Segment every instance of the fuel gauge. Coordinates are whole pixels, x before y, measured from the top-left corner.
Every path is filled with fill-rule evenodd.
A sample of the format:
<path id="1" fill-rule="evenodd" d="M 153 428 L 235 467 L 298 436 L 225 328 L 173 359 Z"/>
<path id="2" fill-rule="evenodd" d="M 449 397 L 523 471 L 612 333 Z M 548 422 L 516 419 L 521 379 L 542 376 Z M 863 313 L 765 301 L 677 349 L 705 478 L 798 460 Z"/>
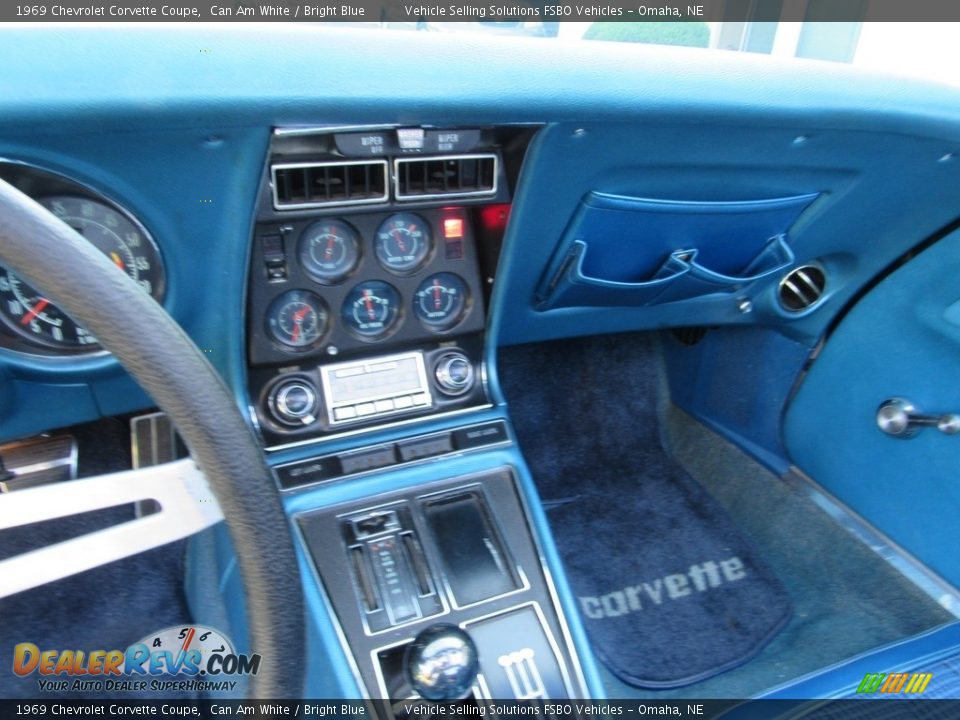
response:
<path id="1" fill-rule="evenodd" d="M 305 230 L 299 241 L 299 256 L 302 266 L 311 277 L 319 283 L 328 285 L 338 283 L 350 274 L 356 267 L 360 258 L 360 244 L 358 232 L 343 220 L 329 219 L 313 223 Z"/>

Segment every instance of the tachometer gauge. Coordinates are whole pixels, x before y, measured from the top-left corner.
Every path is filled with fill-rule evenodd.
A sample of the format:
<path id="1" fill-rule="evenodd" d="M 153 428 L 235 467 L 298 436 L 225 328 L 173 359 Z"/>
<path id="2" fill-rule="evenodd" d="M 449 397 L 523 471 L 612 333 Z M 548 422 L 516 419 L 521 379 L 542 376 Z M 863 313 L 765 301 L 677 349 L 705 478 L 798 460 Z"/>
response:
<path id="1" fill-rule="evenodd" d="M 442 272 L 427 277 L 416 291 L 414 299 L 414 311 L 421 323 L 429 329 L 437 332 L 448 330 L 460 323 L 464 316 L 468 306 L 469 290 L 464 280 L 454 273 Z"/>
<path id="2" fill-rule="evenodd" d="M 378 229 L 375 240 L 375 250 L 378 261 L 385 269 L 398 274 L 411 274 L 420 268 L 428 257 L 432 248 L 432 238 L 429 224 L 421 217 L 412 213 L 398 213 L 387 218 Z"/>
<path id="3" fill-rule="evenodd" d="M 323 300 L 313 293 L 303 290 L 294 290 L 285 293 L 274 300 L 268 308 L 266 321 L 268 330 L 271 336 L 287 348 L 302 351 L 315 346 L 322 338 L 326 332 L 329 320 L 329 314 Z"/>
<path id="4" fill-rule="evenodd" d="M 119 271 L 124 272 L 158 301 L 162 301 L 165 288 L 165 273 L 158 249 L 145 229 L 136 220 L 105 202 L 77 196 L 55 196 L 37 200 L 45 207 L 94 245 L 116 265 Z M 75 323 L 46 298 L 11 271 L 0 267 L 0 319 L 19 336 L 36 345 L 59 349 L 94 350 L 98 348 L 96 339 Z"/>
<path id="5" fill-rule="evenodd" d="M 313 279 L 322 284 L 334 284 L 344 279 L 355 269 L 360 258 L 360 245 L 358 233 L 344 221 L 332 219 L 319 221 L 310 225 L 303 233 L 299 242 L 299 258 L 304 269 Z"/>
<path id="6" fill-rule="evenodd" d="M 385 282 L 374 280 L 364 282 L 353 288 L 344 300 L 341 313 L 346 328 L 362 339 L 371 341 L 381 339 L 389 334 L 399 319 L 400 295 L 394 287 Z"/>

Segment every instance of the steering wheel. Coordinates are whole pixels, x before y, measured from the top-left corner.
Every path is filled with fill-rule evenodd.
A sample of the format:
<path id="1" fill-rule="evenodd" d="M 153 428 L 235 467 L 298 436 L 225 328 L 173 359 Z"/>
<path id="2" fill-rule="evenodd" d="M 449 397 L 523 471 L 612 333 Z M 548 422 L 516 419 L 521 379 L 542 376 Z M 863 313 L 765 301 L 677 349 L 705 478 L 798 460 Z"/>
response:
<path id="1" fill-rule="evenodd" d="M 13 592 L 154 547 L 188 535 L 219 520 L 221 511 L 234 545 L 243 582 L 251 651 L 262 655 L 258 673 L 250 677 L 249 698 L 300 698 L 304 690 L 304 615 L 300 580 L 290 527 L 269 468 L 252 431 L 243 418 L 225 384 L 184 331 L 153 299 L 86 240 L 26 195 L 0 179 L 0 263 L 16 273 L 96 337 L 171 418 L 193 458 L 159 466 L 18 491 L 0 496 L 0 529 L 145 499 L 157 499 L 161 511 L 97 534 L 36 550 L 0 563 L 0 596 Z"/>

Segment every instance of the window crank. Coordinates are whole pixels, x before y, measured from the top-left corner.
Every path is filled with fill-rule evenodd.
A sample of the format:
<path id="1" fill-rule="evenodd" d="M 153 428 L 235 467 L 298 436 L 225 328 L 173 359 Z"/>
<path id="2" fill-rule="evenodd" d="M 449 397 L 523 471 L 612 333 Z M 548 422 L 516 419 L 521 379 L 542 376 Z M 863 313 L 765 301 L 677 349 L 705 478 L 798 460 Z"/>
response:
<path id="1" fill-rule="evenodd" d="M 911 402 L 903 398 L 892 398 L 883 402 L 878 409 L 876 415 L 876 421 L 880 430 L 891 436 L 904 439 L 912 437 L 921 429 L 925 427 L 933 427 L 945 434 L 952 435 L 960 433 L 960 414 L 954 413 L 948 413 L 937 415 L 920 413 Z"/>

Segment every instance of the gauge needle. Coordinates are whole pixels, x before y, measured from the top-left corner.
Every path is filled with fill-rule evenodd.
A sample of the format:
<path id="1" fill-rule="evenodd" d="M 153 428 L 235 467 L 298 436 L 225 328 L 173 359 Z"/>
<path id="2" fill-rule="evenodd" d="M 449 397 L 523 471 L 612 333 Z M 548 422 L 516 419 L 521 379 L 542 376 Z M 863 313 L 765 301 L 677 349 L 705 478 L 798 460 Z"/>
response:
<path id="1" fill-rule="evenodd" d="M 181 653 L 186 652 L 189 648 L 191 642 L 196 632 L 195 628 L 191 627 L 188 632 L 186 638 L 185 638 L 181 648 Z"/>
<path id="2" fill-rule="evenodd" d="M 293 314 L 293 319 L 295 324 L 292 336 L 292 340 L 295 344 L 299 338 L 303 320 L 309 308 L 305 307 Z"/>
<path id="3" fill-rule="evenodd" d="M 434 292 L 435 308 L 439 309 L 441 304 L 441 300 L 440 285 L 439 280 L 434 280 Z"/>
<path id="4" fill-rule="evenodd" d="M 125 271 L 125 268 L 122 260 L 119 255 L 115 252 L 111 252 L 110 256 L 114 263 L 120 270 Z"/>
<path id="5" fill-rule="evenodd" d="M 367 310 L 368 316 L 371 320 L 375 319 L 375 314 L 371 298 L 369 291 L 364 291 L 364 302 Z"/>
<path id="6" fill-rule="evenodd" d="M 329 261 L 332 257 L 334 246 L 334 239 L 332 236 L 328 241 L 325 251 L 324 255 L 325 259 Z"/>
<path id="7" fill-rule="evenodd" d="M 396 239 L 397 245 L 401 252 L 406 252 L 405 244 L 404 243 L 402 237 L 399 233 L 399 229 L 393 229 L 392 233 Z"/>
<path id="8" fill-rule="evenodd" d="M 28 324 L 49 305 L 49 301 L 46 299 L 40 299 L 28 313 L 20 320 L 20 324 L 24 326 Z"/>

